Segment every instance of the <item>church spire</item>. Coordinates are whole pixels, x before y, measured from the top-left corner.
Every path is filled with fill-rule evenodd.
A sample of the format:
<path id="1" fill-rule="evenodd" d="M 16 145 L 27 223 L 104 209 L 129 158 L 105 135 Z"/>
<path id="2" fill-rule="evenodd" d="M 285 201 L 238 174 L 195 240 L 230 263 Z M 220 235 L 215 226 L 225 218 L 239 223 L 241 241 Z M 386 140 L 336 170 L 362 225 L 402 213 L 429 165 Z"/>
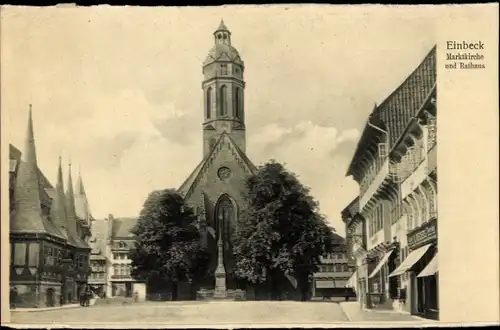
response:
<path id="1" fill-rule="evenodd" d="M 67 230 L 68 228 L 69 235 L 73 236 L 74 238 L 79 237 L 78 233 L 77 224 L 77 220 L 75 208 L 75 203 L 73 187 L 72 176 L 71 159 L 68 164 L 68 175 L 66 196 L 66 210 L 68 225 Z"/>
<path id="2" fill-rule="evenodd" d="M 79 195 L 86 195 L 83 183 L 81 172 L 80 168 L 79 167 L 78 177 L 76 185 L 76 194 Z"/>
<path id="3" fill-rule="evenodd" d="M 218 28 L 214 31 L 215 40 L 215 44 L 222 44 L 231 45 L 231 33 L 226 26 L 222 18 Z"/>
<path id="4" fill-rule="evenodd" d="M 229 32 L 229 31 L 225 24 L 223 19 L 222 18 L 218 28 L 217 29 L 214 33 L 220 31 L 225 31 Z"/>
<path id="5" fill-rule="evenodd" d="M 79 219 L 84 220 L 87 225 L 90 225 L 90 212 L 87 198 L 80 170 L 79 173 L 76 185 L 75 196 L 75 214 Z"/>
<path id="6" fill-rule="evenodd" d="M 66 239 L 68 238 L 68 234 L 67 225 L 68 221 L 66 211 L 64 189 L 63 177 L 62 170 L 61 158 L 59 155 L 59 161 L 57 173 L 57 177 L 56 190 L 55 195 L 52 201 L 51 214 L 52 221 Z"/>
<path id="7" fill-rule="evenodd" d="M 18 169 L 14 193 L 14 215 L 11 219 L 11 232 L 25 232 L 44 233 L 45 229 L 42 217 L 39 177 L 35 144 L 31 103 L 29 109 L 28 123 L 24 149 Z"/>

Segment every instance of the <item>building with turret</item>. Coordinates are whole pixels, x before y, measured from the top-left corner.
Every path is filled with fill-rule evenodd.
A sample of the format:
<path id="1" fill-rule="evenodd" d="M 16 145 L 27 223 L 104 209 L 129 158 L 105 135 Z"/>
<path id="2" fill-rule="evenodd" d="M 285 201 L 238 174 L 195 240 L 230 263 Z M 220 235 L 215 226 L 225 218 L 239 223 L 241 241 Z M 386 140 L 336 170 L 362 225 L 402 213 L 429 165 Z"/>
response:
<path id="1" fill-rule="evenodd" d="M 31 106 L 30 107 L 25 143 L 23 152 L 10 144 L 10 175 L 9 179 L 10 205 L 10 276 L 11 298 L 15 299 L 15 305 L 21 307 L 47 307 L 77 302 L 79 293 L 86 286 L 89 269 L 88 265 L 90 248 L 86 242 L 89 233 L 88 224 L 78 220 L 75 208 L 75 197 L 72 183 L 71 164 L 68 168 L 67 190 L 64 189 L 61 158 L 57 170 L 57 180 L 55 188 L 47 179 L 38 166 Z"/>

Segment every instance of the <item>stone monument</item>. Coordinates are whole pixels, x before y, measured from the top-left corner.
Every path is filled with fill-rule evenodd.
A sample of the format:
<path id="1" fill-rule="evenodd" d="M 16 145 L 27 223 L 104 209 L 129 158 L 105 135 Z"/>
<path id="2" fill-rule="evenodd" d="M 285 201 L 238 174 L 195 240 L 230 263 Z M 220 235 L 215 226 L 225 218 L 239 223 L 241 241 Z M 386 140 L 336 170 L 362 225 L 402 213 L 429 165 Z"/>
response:
<path id="1" fill-rule="evenodd" d="M 222 227 L 223 226 L 219 225 L 218 252 L 218 262 L 217 267 L 215 273 L 215 283 L 214 298 L 220 299 L 227 297 L 226 280 L 226 273 L 224 265 L 223 254 L 222 230 Z M 223 221 L 219 221 L 220 225 Z"/>

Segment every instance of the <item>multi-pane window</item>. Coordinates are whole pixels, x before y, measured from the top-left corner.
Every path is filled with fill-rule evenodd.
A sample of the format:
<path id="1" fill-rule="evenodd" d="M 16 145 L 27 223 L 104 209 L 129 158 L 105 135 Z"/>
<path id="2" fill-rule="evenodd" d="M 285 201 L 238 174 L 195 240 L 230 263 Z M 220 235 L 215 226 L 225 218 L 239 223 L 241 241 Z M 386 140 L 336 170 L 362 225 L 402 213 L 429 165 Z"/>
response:
<path id="1" fill-rule="evenodd" d="M 221 74 L 222 75 L 228 75 L 228 65 L 226 64 L 221 64 L 221 72 L 220 70 Z"/>
<path id="2" fill-rule="evenodd" d="M 14 256 L 13 261 L 14 265 L 19 266 L 24 266 L 26 263 L 26 257 L 27 245 L 24 243 L 15 243 L 13 246 L 13 254 Z"/>
<path id="3" fill-rule="evenodd" d="M 31 267 L 35 267 L 39 265 L 40 251 L 40 247 L 39 243 L 30 243 L 29 246 L 29 252 L 28 265 Z"/>
<path id="4" fill-rule="evenodd" d="M 375 235 L 377 232 L 383 228 L 383 218 L 384 220 L 383 213 L 383 206 L 384 205 L 380 204 L 374 210 L 372 214 L 372 218 L 370 220 L 370 226 L 369 231 L 371 236 Z"/>
<path id="5" fill-rule="evenodd" d="M 43 248 L 45 264 L 50 266 L 55 264 L 54 260 L 55 258 L 55 254 L 57 253 L 54 248 L 46 246 Z"/>

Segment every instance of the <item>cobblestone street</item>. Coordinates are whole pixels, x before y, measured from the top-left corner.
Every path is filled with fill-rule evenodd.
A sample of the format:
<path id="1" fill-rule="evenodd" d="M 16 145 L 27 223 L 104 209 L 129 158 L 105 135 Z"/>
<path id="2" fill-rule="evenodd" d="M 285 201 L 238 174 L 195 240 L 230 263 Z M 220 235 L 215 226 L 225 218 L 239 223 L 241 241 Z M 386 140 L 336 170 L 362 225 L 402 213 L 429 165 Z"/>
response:
<path id="1" fill-rule="evenodd" d="M 334 302 L 279 302 L 259 301 L 235 302 L 193 301 L 191 302 L 149 302 L 133 304 L 105 304 L 93 306 L 86 308 L 79 307 L 53 310 L 48 311 L 22 312 L 18 311 L 11 313 L 11 322 L 19 324 L 31 324 L 35 323 L 45 326 L 54 324 L 92 326 L 102 323 L 117 323 L 128 326 L 133 325 L 194 325 L 223 324 L 287 324 L 291 325 L 304 324 L 322 324 L 345 323 L 351 320 L 355 322 L 423 322 L 409 315 L 391 314 L 381 314 L 373 312 L 365 312 L 355 308 L 356 303 L 341 304 Z M 347 306 L 346 311 L 342 310 Z"/>

